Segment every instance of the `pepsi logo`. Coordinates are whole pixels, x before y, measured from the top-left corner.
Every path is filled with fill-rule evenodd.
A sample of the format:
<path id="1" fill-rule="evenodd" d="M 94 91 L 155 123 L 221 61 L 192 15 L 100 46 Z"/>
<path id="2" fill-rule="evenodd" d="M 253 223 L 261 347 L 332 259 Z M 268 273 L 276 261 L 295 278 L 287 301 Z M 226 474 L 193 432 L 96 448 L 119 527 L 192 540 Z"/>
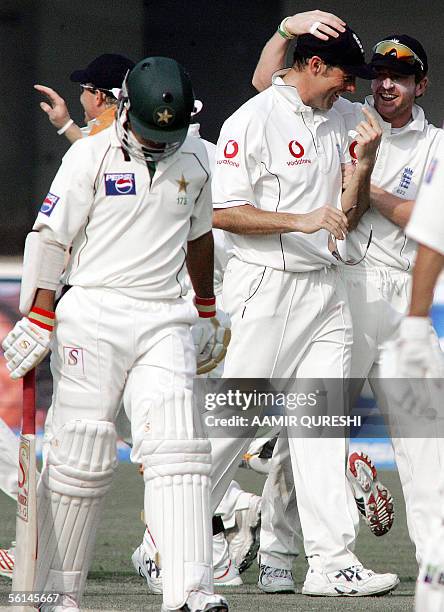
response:
<path id="1" fill-rule="evenodd" d="M 290 154 L 294 157 L 298 159 L 302 157 L 303 156 L 305 152 L 303 147 L 298 141 L 294 140 L 293 140 L 289 142 L 288 147 Z"/>
<path id="2" fill-rule="evenodd" d="M 122 177 L 116 180 L 115 183 L 115 187 L 117 192 L 121 194 L 126 194 L 130 193 L 133 187 L 133 182 L 131 177 L 125 176 L 127 177 Z"/>
<path id="3" fill-rule="evenodd" d="M 356 160 L 357 158 L 356 150 L 355 150 L 358 143 L 355 139 L 350 145 L 349 148 L 349 152 L 352 158 Z"/>
<path id="4" fill-rule="evenodd" d="M 49 217 L 51 214 L 55 206 L 59 200 L 59 197 L 51 193 L 48 193 L 43 202 L 39 211 Z"/>
<path id="5" fill-rule="evenodd" d="M 224 151 L 224 157 L 228 159 L 233 158 L 237 155 L 239 150 L 239 146 L 237 142 L 233 140 L 229 140 L 225 146 Z"/>

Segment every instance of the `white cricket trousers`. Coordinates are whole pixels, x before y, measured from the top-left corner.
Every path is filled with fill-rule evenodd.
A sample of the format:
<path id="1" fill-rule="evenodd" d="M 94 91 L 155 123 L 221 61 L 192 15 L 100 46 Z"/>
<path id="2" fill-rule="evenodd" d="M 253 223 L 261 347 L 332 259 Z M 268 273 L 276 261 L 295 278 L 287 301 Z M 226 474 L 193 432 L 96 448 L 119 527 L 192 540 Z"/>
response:
<path id="1" fill-rule="evenodd" d="M 352 336 L 351 322 L 343 283 L 335 268 L 302 273 L 285 272 L 242 262 L 233 257 L 228 264 L 224 279 L 223 301 L 232 323 L 232 338 L 225 361 L 224 378 L 345 378 L 349 377 Z M 354 543 L 356 518 L 349 497 L 351 493 L 346 480 L 346 461 L 348 441 L 343 438 L 289 438 L 290 450 L 306 557 L 316 556 L 327 572 L 354 565 L 358 561 L 352 551 Z M 212 438 L 210 429 L 209 434 L 212 442 L 214 502 L 220 500 L 235 472 L 240 455 L 249 445 L 251 438 Z M 338 389 L 336 397 L 329 396 L 329 402 L 341 409 L 344 405 L 343 389 Z"/>
<path id="2" fill-rule="evenodd" d="M 385 343 L 395 337 L 401 318 L 408 312 L 411 294 L 411 274 L 385 267 L 377 268 L 354 267 L 340 269 L 346 285 L 353 322 L 353 340 L 351 375 L 357 388 L 351 394 L 351 400 L 357 397 L 365 378 L 368 379 L 379 406 L 384 413 L 389 433 L 392 437 L 392 443 L 406 505 L 407 523 L 410 537 L 416 548 L 416 556 L 419 564 L 424 556 L 425 547 L 432 536 L 431 529 L 435 517 L 441 514 L 440 486 L 443 481 L 444 457 L 444 445 L 443 432 L 436 431 L 434 423 L 427 437 L 412 437 L 412 432 L 418 431 L 417 416 L 409 414 L 403 407 L 397 408 L 397 404 L 390 390 L 393 384 L 399 385 L 403 382 L 384 381 L 380 376 L 380 365 Z M 410 433 L 404 437 L 398 437 L 400 429 Z M 421 426 L 421 432 L 426 435 L 425 429 Z"/>
<path id="3" fill-rule="evenodd" d="M 16 499 L 18 487 L 17 483 L 18 475 L 18 452 L 19 446 L 18 439 L 12 430 L 8 427 L 4 421 L 0 418 L 0 454 L 1 458 L 0 465 L 0 489 L 14 499 Z"/>
<path id="4" fill-rule="evenodd" d="M 73 287 L 62 298 L 56 310 L 56 330 L 51 362 L 54 384 L 51 422 L 49 426 L 48 461 L 42 479 L 47 478 L 46 490 L 51 490 L 51 474 L 69 464 L 65 471 L 77 475 L 76 484 L 83 473 L 94 483 L 97 478 L 89 472 L 100 459 L 100 449 L 106 446 L 108 454 L 115 453 L 115 437 L 107 433 L 112 429 L 125 391 L 125 409 L 130 420 L 133 444 L 132 461 L 145 464 L 145 472 L 155 470 L 157 463 L 173 484 L 172 493 L 179 491 L 172 507 L 162 506 L 168 493 L 161 488 L 157 498 L 148 498 L 153 483 L 145 478 L 145 513 L 149 520 L 161 507 L 163 516 L 156 518 L 157 529 L 153 535 L 164 547 L 159 546 L 164 570 L 164 600 L 168 591 L 182 606 L 188 592 L 177 593 L 187 581 L 187 576 L 196 577 L 205 571 L 205 583 L 201 587 L 212 592 L 211 533 L 211 518 L 209 507 L 211 454 L 208 442 L 203 439 L 199 410 L 190 404 L 196 360 L 190 327 L 197 319 L 196 307 L 183 300 L 147 301 L 135 300 L 109 289 Z M 78 549 L 80 537 L 64 541 L 69 524 L 58 538 L 59 554 L 50 559 L 40 559 L 42 577 L 46 562 L 63 587 L 64 574 L 83 573 L 74 591 L 75 597 L 81 597 L 95 534 L 93 530 L 81 540 L 90 540 L 84 549 Z M 73 422 L 87 423 L 99 432 L 93 443 L 88 462 L 80 454 L 56 447 L 62 431 Z M 186 523 L 193 551 L 186 550 L 188 542 L 175 542 L 175 553 L 169 546 L 169 533 L 186 539 Z M 209 466 L 207 475 L 193 474 L 197 459 Z M 71 519 L 77 534 L 86 531 L 77 515 Z M 173 573 L 169 570 L 185 556 L 186 562 Z M 147 444 L 155 447 L 150 456 L 147 451 Z M 48 512 L 47 523 L 57 520 Z M 111 441 L 105 443 L 100 436 L 107 436 Z M 185 450 L 188 464 L 181 459 Z M 51 452 L 53 456 L 52 465 L 48 465 Z M 78 449 L 82 439 L 72 447 Z M 190 467 L 190 472 L 184 472 L 184 466 Z"/>

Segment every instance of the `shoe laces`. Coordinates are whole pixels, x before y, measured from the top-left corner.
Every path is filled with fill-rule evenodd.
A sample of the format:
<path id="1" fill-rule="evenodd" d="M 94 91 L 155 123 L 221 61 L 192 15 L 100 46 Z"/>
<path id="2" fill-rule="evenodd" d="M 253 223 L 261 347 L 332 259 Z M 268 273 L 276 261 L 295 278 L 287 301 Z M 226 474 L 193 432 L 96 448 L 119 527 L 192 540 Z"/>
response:
<path id="1" fill-rule="evenodd" d="M 262 571 L 263 575 L 268 576 L 266 577 L 283 578 L 292 578 L 292 574 L 291 570 L 284 569 L 272 567 L 273 566 L 263 566 Z"/>
<path id="2" fill-rule="evenodd" d="M 340 570 L 335 574 L 335 578 L 344 577 L 348 581 L 353 581 L 353 579 L 362 580 L 363 576 L 360 575 L 364 570 L 363 566 L 361 564 L 352 566 Z"/>

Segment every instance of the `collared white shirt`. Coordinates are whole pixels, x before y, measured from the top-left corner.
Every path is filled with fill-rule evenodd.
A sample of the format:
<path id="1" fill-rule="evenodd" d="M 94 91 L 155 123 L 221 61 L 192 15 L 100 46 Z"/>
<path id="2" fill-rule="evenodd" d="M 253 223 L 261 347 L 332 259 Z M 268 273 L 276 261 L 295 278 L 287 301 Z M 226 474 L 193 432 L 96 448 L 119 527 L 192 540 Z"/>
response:
<path id="1" fill-rule="evenodd" d="M 212 224 L 212 210 L 209 162 L 205 147 L 197 138 L 189 137 L 175 154 L 158 163 L 152 182 L 146 163 L 124 155 L 113 125 L 91 138 L 80 139 L 68 150 L 35 222 L 34 229 L 51 228 L 54 240 L 65 245 L 72 243 L 71 257 L 63 278 L 63 283 L 88 287 L 109 287 L 137 299 L 174 299 L 184 294 L 183 280 L 186 273 L 185 262 L 187 243 L 210 231 Z"/>
<path id="2" fill-rule="evenodd" d="M 433 156 L 433 152 L 444 132 L 427 122 L 422 108 L 415 103 L 412 114 L 412 120 L 403 128 L 395 130 L 377 114 L 383 133 L 371 179 L 373 184 L 402 199 L 414 200 L 426 168 Z M 373 234 L 372 242 L 365 258 L 360 265 L 366 267 L 375 267 L 388 266 L 395 269 L 408 271 L 412 269 L 416 252 L 416 243 L 406 236 L 404 230 L 386 218 L 374 208 L 370 208 L 362 217 L 356 229 L 349 234 L 346 241 L 348 255 L 355 259 L 360 258 L 365 251 L 372 226 Z M 365 118 L 361 110 L 363 105 L 340 98 L 335 104 L 335 108 L 343 117 L 349 131 Z M 356 158 L 354 151 L 355 141 L 349 137 L 349 148 L 352 158 Z M 365 103 L 373 108 L 373 96 L 367 96 Z"/>
<path id="3" fill-rule="evenodd" d="M 439 143 L 434 152 L 431 160 L 425 172 L 424 179 L 419 190 L 418 197 L 406 230 L 407 235 L 412 239 L 444 254 L 444 139 L 441 138 Z"/>
<path id="4" fill-rule="evenodd" d="M 320 111 L 304 105 L 296 88 L 285 84 L 281 77 L 287 70 L 274 75 L 272 87 L 257 95 L 240 107 L 223 125 L 217 146 L 213 185 L 213 198 L 216 209 L 248 204 L 265 211 L 292 213 L 307 213 L 327 204 L 337 208 L 341 208 L 341 163 L 349 162 L 347 135 L 343 121 L 337 111 Z M 230 252 L 243 261 L 289 271 L 310 271 L 337 263 L 328 250 L 328 231 L 322 230 L 310 235 L 297 232 L 268 235 L 247 235 L 229 234 Z"/>

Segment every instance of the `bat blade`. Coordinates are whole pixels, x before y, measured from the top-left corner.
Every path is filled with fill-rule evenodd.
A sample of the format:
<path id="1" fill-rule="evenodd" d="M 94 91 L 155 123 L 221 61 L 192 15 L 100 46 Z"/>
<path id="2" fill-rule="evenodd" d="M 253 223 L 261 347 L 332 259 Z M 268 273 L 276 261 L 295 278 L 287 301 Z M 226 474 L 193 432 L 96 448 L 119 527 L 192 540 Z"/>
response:
<path id="1" fill-rule="evenodd" d="M 35 411 L 35 372 L 34 370 L 25 375 L 23 382 L 23 410 L 22 431 L 19 448 L 18 488 L 16 524 L 16 540 L 15 559 L 12 584 L 12 591 L 33 591 L 35 577 L 37 554 L 37 533 L 36 464 Z M 28 611 L 34 608 L 22 605 L 14 607 L 16 611 Z"/>

